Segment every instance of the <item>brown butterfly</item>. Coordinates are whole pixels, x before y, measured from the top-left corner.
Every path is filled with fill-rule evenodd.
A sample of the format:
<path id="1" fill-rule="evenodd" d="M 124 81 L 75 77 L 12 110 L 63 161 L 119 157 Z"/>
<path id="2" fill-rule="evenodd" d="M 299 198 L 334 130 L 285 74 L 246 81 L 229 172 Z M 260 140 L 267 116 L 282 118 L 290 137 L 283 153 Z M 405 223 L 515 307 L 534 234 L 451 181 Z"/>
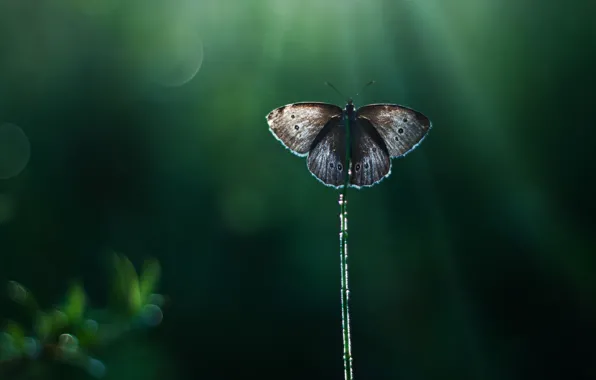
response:
<path id="1" fill-rule="evenodd" d="M 349 121 L 351 152 L 349 185 L 356 188 L 373 186 L 389 175 L 391 167 L 391 158 L 403 156 L 418 146 L 431 128 L 431 122 L 425 115 L 410 108 L 393 104 L 371 104 L 356 109 L 351 98 L 344 109 L 332 104 L 316 102 L 306 102 L 290 104 L 273 110 L 266 117 L 271 132 L 283 145 L 297 155 L 307 156 L 307 166 L 310 172 L 325 185 L 337 188 L 343 187 L 346 173 L 346 121 Z"/>

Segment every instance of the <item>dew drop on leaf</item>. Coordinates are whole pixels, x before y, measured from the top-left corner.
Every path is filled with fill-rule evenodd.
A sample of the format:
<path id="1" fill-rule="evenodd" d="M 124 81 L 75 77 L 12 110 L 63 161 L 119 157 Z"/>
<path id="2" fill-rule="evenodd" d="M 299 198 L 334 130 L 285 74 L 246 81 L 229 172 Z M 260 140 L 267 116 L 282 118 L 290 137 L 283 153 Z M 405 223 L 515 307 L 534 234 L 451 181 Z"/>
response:
<path id="1" fill-rule="evenodd" d="M 163 318 L 163 313 L 160 307 L 152 304 L 148 304 L 143 307 L 141 316 L 144 323 L 148 326 L 153 327 L 158 325 L 162 322 Z"/>
<path id="2" fill-rule="evenodd" d="M 87 370 L 91 376 L 92 376 L 96 378 L 100 378 L 104 377 L 106 372 L 106 368 L 104 364 L 100 360 L 93 358 L 89 358 L 89 360 L 87 366 Z"/>
<path id="3" fill-rule="evenodd" d="M 23 349 L 24 353 L 29 357 L 33 359 L 37 358 L 39 355 L 41 351 L 41 347 L 40 343 L 37 339 L 30 337 L 26 337 L 24 340 Z"/>

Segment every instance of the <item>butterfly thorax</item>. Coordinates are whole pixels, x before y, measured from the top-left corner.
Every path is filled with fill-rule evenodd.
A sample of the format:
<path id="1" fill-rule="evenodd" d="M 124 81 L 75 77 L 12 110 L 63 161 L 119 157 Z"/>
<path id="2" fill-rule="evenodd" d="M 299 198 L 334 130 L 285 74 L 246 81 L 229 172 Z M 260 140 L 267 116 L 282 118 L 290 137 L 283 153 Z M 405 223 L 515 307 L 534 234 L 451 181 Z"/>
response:
<path id="1" fill-rule="evenodd" d="M 347 120 L 354 121 L 356 118 L 356 114 L 355 107 L 353 103 L 352 99 L 349 99 L 344 109 L 344 119 L 349 119 Z"/>

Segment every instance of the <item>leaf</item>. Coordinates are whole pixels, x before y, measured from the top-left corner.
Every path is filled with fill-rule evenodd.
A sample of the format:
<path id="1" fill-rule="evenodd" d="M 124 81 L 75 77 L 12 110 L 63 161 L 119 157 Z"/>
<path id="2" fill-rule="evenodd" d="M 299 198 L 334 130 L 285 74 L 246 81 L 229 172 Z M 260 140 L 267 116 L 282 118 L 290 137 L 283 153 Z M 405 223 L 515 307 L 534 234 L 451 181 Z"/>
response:
<path id="1" fill-rule="evenodd" d="M 139 311 L 142 305 L 139 284 L 138 280 L 134 281 L 131 281 L 129 290 L 128 301 L 128 305 L 130 313 L 135 314 Z"/>
<path id="2" fill-rule="evenodd" d="M 147 303 L 151 295 L 154 291 L 156 287 L 160 277 L 161 273 L 161 268 L 159 262 L 155 259 L 150 259 L 145 262 L 144 267 L 141 274 L 140 281 L 140 294 L 141 302 L 144 306 Z"/>
<path id="3" fill-rule="evenodd" d="M 122 255 L 114 254 L 114 259 L 115 275 L 113 287 L 114 296 L 117 306 L 123 308 L 126 313 L 134 314 L 140 310 L 141 302 L 140 290 L 138 276 L 134 267 L 128 258 Z"/>
<path id="4" fill-rule="evenodd" d="M 15 281 L 8 281 L 7 288 L 8 294 L 11 299 L 15 302 L 21 304 L 25 304 L 29 294 L 29 290 L 19 283 Z"/>
<path id="5" fill-rule="evenodd" d="M 15 347 L 18 351 L 22 351 L 23 347 L 24 347 L 25 335 L 23 328 L 17 323 L 12 321 L 8 321 L 5 330 L 5 332 L 9 334 L 13 339 Z"/>
<path id="6" fill-rule="evenodd" d="M 85 308 L 86 302 L 86 296 L 83 287 L 77 283 L 71 286 L 67 294 L 66 301 L 64 308 L 64 312 L 68 318 L 70 323 L 79 323 L 83 316 Z"/>
<path id="7" fill-rule="evenodd" d="M 52 332 L 53 326 L 53 320 L 52 316 L 47 313 L 40 312 L 37 316 L 35 322 L 34 329 L 38 337 L 43 341 L 49 338 Z"/>
<path id="8" fill-rule="evenodd" d="M 37 311 L 38 309 L 37 303 L 32 294 L 28 289 L 21 284 L 15 281 L 8 281 L 7 288 L 8 294 L 11 299 L 15 302 L 27 308 L 29 312 L 33 313 Z"/>
<path id="9" fill-rule="evenodd" d="M 93 345 L 97 340 L 99 325 L 96 320 L 90 319 L 86 319 L 81 325 L 77 332 L 77 334 L 79 341 L 81 347 L 87 347 Z"/>
<path id="10" fill-rule="evenodd" d="M 54 333 L 56 329 L 57 330 L 60 330 L 68 326 L 69 321 L 67 315 L 62 311 L 58 309 L 53 309 L 49 314 L 51 318 L 52 328 Z"/>

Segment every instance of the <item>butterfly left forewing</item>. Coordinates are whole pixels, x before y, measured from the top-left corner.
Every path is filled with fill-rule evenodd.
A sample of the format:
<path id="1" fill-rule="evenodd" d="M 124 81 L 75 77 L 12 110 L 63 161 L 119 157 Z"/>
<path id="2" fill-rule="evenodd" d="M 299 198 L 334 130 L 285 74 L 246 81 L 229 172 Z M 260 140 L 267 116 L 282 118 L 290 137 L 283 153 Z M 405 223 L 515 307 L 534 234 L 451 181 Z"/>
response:
<path id="1" fill-rule="evenodd" d="M 311 102 L 295 103 L 280 107 L 270 112 L 266 118 L 271 131 L 277 139 L 281 141 L 284 145 L 294 153 L 298 155 L 303 156 L 307 154 L 314 140 L 331 118 L 342 114 L 341 108 L 335 105 L 325 103 Z"/>
<path id="2" fill-rule="evenodd" d="M 311 150 L 308 154 L 307 163 L 307 167 L 312 174 L 323 183 L 329 186 L 340 187 L 344 185 L 346 172 L 345 163 L 345 129 L 342 124 L 341 115 L 331 119 L 313 142 Z"/>
<path id="3" fill-rule="evenodd" d="M 375 128 L 379 133 L 387 147 L 390 157 L 398 157 L 406 154 L 415 148 L 427 134 L 431 127 L 431 122 L 426 116 L 419 112 L 403 106 L 392 104 L 372 104 L 361 107 L 357 111 L 357 119 L 367 119 Z"/>
<path id="4" fill-rule="evenodd" d="M 355 187 L 372 186 L 390 174 L 391 164 L 389 154 L 381 136 L 369 121 L 365 119 L 357 119 L 351 127 L 351 139 L 352 143 L 351 150 L 351 173 L 350 184 Z"/>

